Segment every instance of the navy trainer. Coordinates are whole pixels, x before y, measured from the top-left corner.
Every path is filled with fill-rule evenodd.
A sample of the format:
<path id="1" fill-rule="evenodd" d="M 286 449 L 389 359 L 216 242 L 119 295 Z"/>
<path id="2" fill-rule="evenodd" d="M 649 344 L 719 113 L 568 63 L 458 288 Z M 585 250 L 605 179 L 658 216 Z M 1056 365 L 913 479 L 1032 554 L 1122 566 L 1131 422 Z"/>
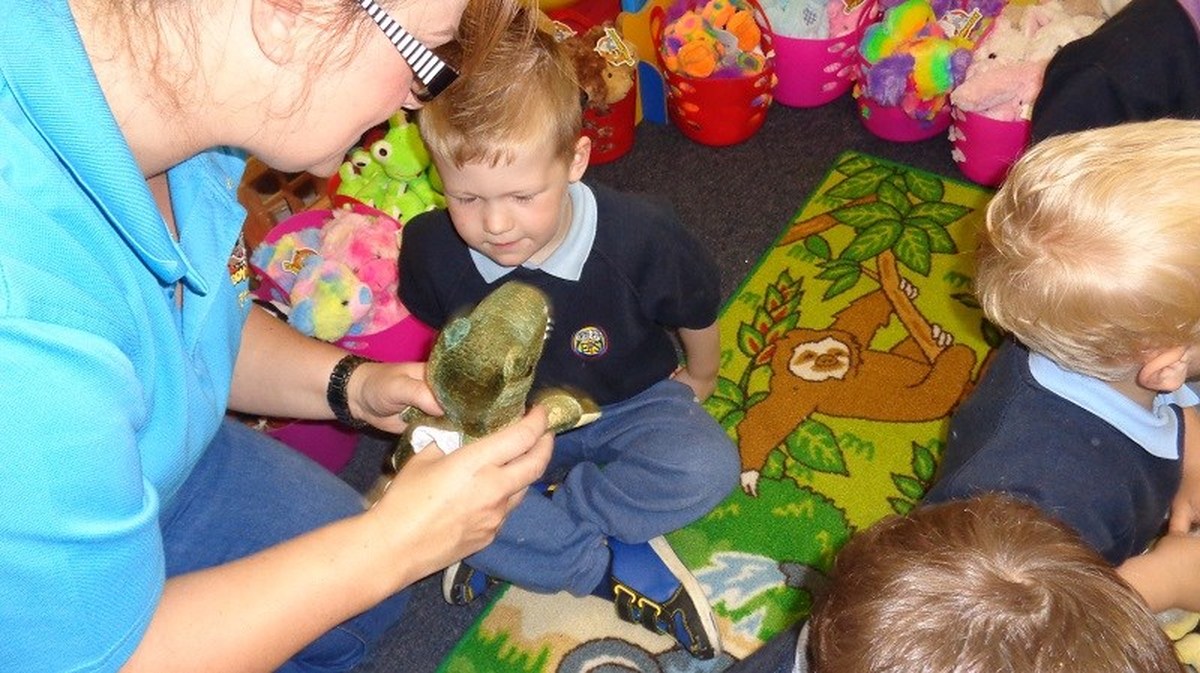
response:
<path id="1" fill-rule="evenodd" d="M 612 556 L 611 575 L 606 588 L 603 583 L 595 594 L 613 600 L 618 617 L 628 622 L 639 624 L 651 631 L 673 637 L 683 649 L 699 659 L 711 659 L 721 653 L 720 636 L 710 605 L 698 582 L 674 552 L 665 538 L 660 536 L 639 544 L 628 544 L 611 537 L 608 541 Z"/>

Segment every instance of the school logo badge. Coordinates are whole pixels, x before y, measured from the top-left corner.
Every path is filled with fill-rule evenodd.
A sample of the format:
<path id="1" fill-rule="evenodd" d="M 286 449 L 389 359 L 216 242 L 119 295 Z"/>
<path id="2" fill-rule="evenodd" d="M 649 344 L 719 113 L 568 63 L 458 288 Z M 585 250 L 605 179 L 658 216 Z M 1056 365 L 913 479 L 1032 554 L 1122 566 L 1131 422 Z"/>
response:
<path id="1" fill-rule="evenodd" d="M 585 326 L 574 333 L 572 340 L 572 349 L 576 354 L 586 358 L 594 358 L 604 355 L 608 349 L 608 335 L 598 326 Z"/>
<path id="2" fill-rule="evenodd" d="M 239 306 L 245 306 L 249 299 L 249 281 L 250 273 L 247 261 L 248 257 L 244 237 L 239 236 L 227 263 L 227 268 L 232 284 L 238 288 L 238 296 Z"/>

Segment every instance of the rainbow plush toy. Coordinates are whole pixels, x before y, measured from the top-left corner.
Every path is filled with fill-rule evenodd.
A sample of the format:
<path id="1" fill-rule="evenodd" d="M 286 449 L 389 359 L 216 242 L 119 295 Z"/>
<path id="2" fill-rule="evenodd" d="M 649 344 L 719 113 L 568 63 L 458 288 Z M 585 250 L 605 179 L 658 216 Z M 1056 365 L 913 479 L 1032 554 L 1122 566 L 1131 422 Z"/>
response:
<path id="1" fill-rule="evenodd" d="M 261 245 L 255 249 L 251 257 L 251 264 L 273 279 L 283 292 L 290 292 L 297 276 L 309 258 L 316 255 L 321 244 L 320 230 L 314 226 L 294 231 L 281 237 L 273 244 Z"/>
<path id="2" fill-rule="evenodd" d="M 297 277 L 291 292 L 292 299 L 288 322 L 301 332 L 326 341 L 334 341 L 348 335 L 360 333 L 364 328 L 364 320 L 371 308 L 372 294 L 365 284 L 360 282 L 348 266 L 335 260 L 314 258 L 314 262 L 307 265 Z"/>
<path id="3" fill-rule="evenodd" d="M 881 21 L 867 27 L 859 46 L 862 61 L 860 78 L 856 86 L 856 95 L 867 96 L 881 105 L 900 107 L 913 118 L 928 120 L 937 115 L 947 103 L 950 92 L 962 82 L 971 60 L 974 35 L 985 10 L 999 12 L 991 1 L 970 0 L 969 12 L 947 0 L 938 0 L 945 13 L 941 15 L 929 0 L 905 0 L 887 8 Z"/>
<path id="4" fill-rule="evenodd" d="M 365 336 L 380 332 L 398 323 L 410 314 L 398 299 L 400 222 L 385 214 L 359 210 L 344 208 L 333 210 L 320 226 L 300 228 L 260 244 L 251 255 L 251 264 L 262 277 L 270 280 L 279 292 L 271 291 L 272 300 L 295 328 L 305 334 L 327 341 L 336 341 L 349 336 Z"/>

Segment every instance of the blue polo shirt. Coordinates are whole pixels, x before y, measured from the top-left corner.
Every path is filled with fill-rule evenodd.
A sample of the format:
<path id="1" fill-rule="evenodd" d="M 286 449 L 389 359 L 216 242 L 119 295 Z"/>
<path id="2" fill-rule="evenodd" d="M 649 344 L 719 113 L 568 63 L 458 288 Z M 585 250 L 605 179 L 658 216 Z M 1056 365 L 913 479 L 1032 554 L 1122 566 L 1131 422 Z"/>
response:
<path id="1" fill-rule="evenodd" d="M 180 486 L 211 439 L 225 411 L 240 332 L 249 307 L 240 232 L 244 214 L 235 197 L 245 159 L 231 152 L 208 152 L 168 172 L 180 242 L 171 236 L 97 84 L 65 0 L 8 3 L 0 24 L 0 373 L 0 569 L 0 671 L 109 671 L 119 669 L 137 645 L 159 600 L 165 578 L 158 514 Z"/>

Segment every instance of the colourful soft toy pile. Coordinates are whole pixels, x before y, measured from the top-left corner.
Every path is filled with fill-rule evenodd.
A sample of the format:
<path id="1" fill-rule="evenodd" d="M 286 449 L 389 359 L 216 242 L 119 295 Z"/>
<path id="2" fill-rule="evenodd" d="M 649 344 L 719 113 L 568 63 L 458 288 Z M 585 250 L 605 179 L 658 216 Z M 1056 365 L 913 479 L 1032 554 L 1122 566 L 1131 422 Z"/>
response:
<path id="1" fill-rule="evenodd" d="M 964 80 L 951 94 L 951 103 L 958 109 L 1001 121 L 1021 121 L 1031 119 L 1033 104 L 1041 88 L 1044 73 L 1049 61 L 1063 45 L 1092 33 L 1107 18 L 1099 2 L 1091 0 L 1042 0 L 1038 2 L 1007 5 L 992 24 L 991 29 L 979 43 Z"/>
<path id="2" fill-rule="evenodd" d="M 849 34 L 856 30 L 865 13 L 872 10 L 874 3 L 869 0 L 760 0 L 760 4 L 769 21 L 773 34 L 800 39 L 823 40 Z"/>
<path id="3" fill-rule="evenodd" d="M 667 23 L 663 31 L 660 48 L 663 65 L 672 72 L 694 78 L 722 77 L 727 78 L 753 76 L 762 72 L 767 65 L 762 45 L 762 33 L 751 7 L 743 0 L 710 0 L 698 9 L 689 9 Z"/>
<path id="4" fill-rule="evenodd" d="M 866 96 L 881 105 L 899 107 L 913 118 L 927 120 L 934 118 L 948 102 L 948 95 L 964 78 L 972 59 L 972 51 L 975 42 L 1004 5 L 1004 0 L 905 0 L 898 4 L 886 1 L 881 3 L 884 13 L 880 22 L 868 26 L 858 48 L 862 60 L 857 95 Z"/>
<path id="5" fill-rule="evenodd" d="M 272 284 L 272 302 L 296 329 L 308 335 L 330 342 L 349 336 L 370 335 L 391 327 L 409 314 L 398 298 L 398 267 L 400 223 L 385 214 L 342 208 L 329 212 L 329 218 L 322 225 L 296 229 L 259 245 L 250 258 L 260 276 Z"/>
<path id="6" fill-rule="evenodd" d="M 406 222 L 423 212 L 446 206 L 440 179 L 422 140 L 416 123 L 408 120 L 402 110 L 389 120 L 389 127 L 384 136 L 365 147 L 355 148 L 339 170 L 339 181 L 335 194 L 377 209 L 402 222 Z"/>

